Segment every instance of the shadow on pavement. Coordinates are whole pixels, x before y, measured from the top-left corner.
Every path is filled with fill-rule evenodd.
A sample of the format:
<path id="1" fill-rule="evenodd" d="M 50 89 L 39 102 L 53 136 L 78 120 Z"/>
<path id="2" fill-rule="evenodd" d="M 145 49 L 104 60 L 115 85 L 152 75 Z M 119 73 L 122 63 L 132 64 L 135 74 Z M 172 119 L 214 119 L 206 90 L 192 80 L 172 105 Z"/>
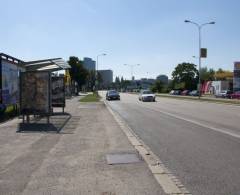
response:
<path id="1" fill-rule="evenodd" d="M 19 123 L 17 131 L 19 133 L 35 133 L 33 132 L 40 133 L 38 132 L 47 133 L 51 133 L 53 132 L 60 133 L 60 132 L 72 117 L 71 114 L 67 113 L 55 113 L 51 116 L 50 117 L 50 123 L 48 124 L 46 120 L 46 117 L 33 117 L 30 121 L 30 123 Z"/>

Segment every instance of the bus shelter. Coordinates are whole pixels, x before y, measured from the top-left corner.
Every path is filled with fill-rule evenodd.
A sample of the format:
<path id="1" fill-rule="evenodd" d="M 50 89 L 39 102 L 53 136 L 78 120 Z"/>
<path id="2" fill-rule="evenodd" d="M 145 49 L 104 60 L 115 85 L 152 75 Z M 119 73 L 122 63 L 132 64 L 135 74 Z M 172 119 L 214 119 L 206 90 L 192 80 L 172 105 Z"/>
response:
<path id="1" fill-rule="evenodd" d="M 30 121 L 30 115 L 34 115 L 45 116 L 47 117 L 47 123 L 49 123 L 49 118 L 53 113 L 53 107 L 62 107 L 64 113 L 65 101 L 65 94 L 64 77 L 60 76 L 54 76 L 53 72 L 63 70 L 70 68 L 70 66 L 61 58 L 54 58 L 52 59 L 47 59 L 34 61 L 24 62 L 23 65 L 26 71 L 20 73 L 20 112 L 23 117 L 23 123 L 25 123 L 25 117 L 28 124 Z"/>

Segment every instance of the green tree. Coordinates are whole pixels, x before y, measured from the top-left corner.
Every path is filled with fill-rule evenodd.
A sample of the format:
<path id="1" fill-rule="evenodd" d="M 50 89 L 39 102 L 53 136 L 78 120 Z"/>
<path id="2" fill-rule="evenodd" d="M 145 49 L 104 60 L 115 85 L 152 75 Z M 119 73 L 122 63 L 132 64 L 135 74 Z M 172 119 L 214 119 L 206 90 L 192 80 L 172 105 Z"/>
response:
<path id="1" fill-rule="evenodd" d="M 83 67 L 83 62 L 79 60 L 79 58 L 74 56 L 70 56 L 68 62 L 71 67 L 71 69 L 69 71 L 70 74 L 72 79 L 77 82 L 79 88 L 78 90 L 82 88 L 82 86 L 86 83 L 88 75 L 88 71 Z"/>
<path id="2" fill-rule="evenodd" d="M 122 84 L 120 78 L 117 76 L 115 79 L 115 88 L 119 90 L 121 87 L 122 89 Z"/>
<path id="3" fill-rule="evenodd" d="M 163 92 L 164 86 L 164 82 L 163 84 L 160 80 L 156 80 L 156 83 L 155 81 L 154 85 L 151 86 L 151 90 L 154 92 L 158 92 L 159 93 Z"/>
<path id="4" fill-rule="evenodd" d="M 97 78 L 98 84 L 100 87 L 101 88 L 105 87 L 103 85 L 103 79 L 101 74 L 99 73 L 101 72 L 97 72 Z"/>
<path id="5" fill-rule="evenodd" d="M 120 84 L 120 80 L 118 76 L 115 78 L 115 82 L 118 86 Z"/>
<path id="6" fill-rule="evenodd" d="M 120 87 L 123 88 L 124 88 L 124 80 L 122 76 L 120 82 Z"/>
<path id="7" fill-rule="evenodd" d="M 224 73 L 224 70 L 221 68 L 220 68 L 215 72 L 218 73 Z"/>
<path id="8" fill-rule="evenodd" d="M 215 71 L 213 69 L 209 69 L 209 71 L 207 67 L 203 67 L 203 69 L 202 67 L 200 71 L 201 83 L 203 83 L 205 81 L 211 81 L 215 80 Z"/>
<path id="9" fill-rule="evenodd" d="M 123 88 L 126 90 L 127 88 L 127 86 L 131 85 L 131 81 L 129 80 L 123 80 L 122 87 Z"/>
<path id="10" fill-rule="evenodd" d="M 191 63 L 184 63 L 186 62 L 177 65 L 172 73 L 172 76 L 174 88 L 182 88 L 191 90 L 196 89 L 198 76 L 198 70 L 196 69 L 196 65 Z"/>
<path id="11" fill-rule="evenodd" d="M 89 89 L 92 91 L 94 90 L 94 88 L 96 80 L 96 72 L 94 70 L 90 70 L 88 73 L 87 80 L 87 84 Z"/>
<path id="12" fill-rule="evenodd" d="M 224 70 L 220 68 L 215 72 L 214 78 L 215 77 L 216 80 L 232 80 L 233 78 L 233 72 L 232 71 Z"/>
<path id="13" fill-rule="evenodd" d="M 124 82 L 124 78 L 122 76 L 120 82 L 123 83 Z"/>

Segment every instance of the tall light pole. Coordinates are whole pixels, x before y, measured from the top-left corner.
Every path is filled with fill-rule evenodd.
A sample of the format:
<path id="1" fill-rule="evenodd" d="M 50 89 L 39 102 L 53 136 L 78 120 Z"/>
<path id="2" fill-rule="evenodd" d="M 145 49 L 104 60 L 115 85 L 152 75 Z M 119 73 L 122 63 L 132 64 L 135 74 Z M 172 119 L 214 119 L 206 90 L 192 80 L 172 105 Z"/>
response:
<path id="1" fill-rule="evenodd" d="M 133 81 L 133 67 L 138 66 L 140 66 L 140 64 L 124 64 L 125 66 L 129 66 L 131 69 L 131 77 Z"/>
<path id="2" fill-rule="evenodd" d="M 148 81 L 149 73 L 150 72 L 145 72 L 147 73 L 147 79 Z"/>
<path id="3" fill-rule="evenodd" d="M 201 56 L 202 58 L 201 53 L 201 30 L 203 26 L 210 24 L 215 24 L 214 20 L 213 22 L 211 22 L 200 24 L 197 23 L 189 20 L 185 20 L 184 22 L 186 23 L 190 23 L 196 25 L 198 29 L 199 37 L 199 58 L 198 56 L 199 60 L 199 79 L 198 86 L 199 94 L 199 98 L 200 100 L 201 92 L 201 79 L 200 75 L 201 67 Z"/>
<path id="4" fill-rule="evenodd" d="M 98 90 L 98 58 L 101 56 L 105 56 L 108 54 L 103 53 L 98 55 L 97 54 L 96 68 L 95 81 L 96 79 L 95 84 L 95 88 L 97 92 Z"/>

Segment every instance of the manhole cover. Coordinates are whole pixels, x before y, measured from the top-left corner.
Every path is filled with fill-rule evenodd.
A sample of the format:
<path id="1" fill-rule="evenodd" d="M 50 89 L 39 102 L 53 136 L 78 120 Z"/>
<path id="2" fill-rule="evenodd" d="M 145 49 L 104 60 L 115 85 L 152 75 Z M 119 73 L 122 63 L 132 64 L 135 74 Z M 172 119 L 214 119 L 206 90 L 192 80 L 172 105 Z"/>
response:
<path id="1" fill-rule="evenodd" d="M 134 153 L 114 153 L 110 154 L 107 154 L 106 156 L 107 162 L 109 165 L 120 164 L 136 163 L 141 162 L 141 159 L 140 159 L 138 154 Z"/>

